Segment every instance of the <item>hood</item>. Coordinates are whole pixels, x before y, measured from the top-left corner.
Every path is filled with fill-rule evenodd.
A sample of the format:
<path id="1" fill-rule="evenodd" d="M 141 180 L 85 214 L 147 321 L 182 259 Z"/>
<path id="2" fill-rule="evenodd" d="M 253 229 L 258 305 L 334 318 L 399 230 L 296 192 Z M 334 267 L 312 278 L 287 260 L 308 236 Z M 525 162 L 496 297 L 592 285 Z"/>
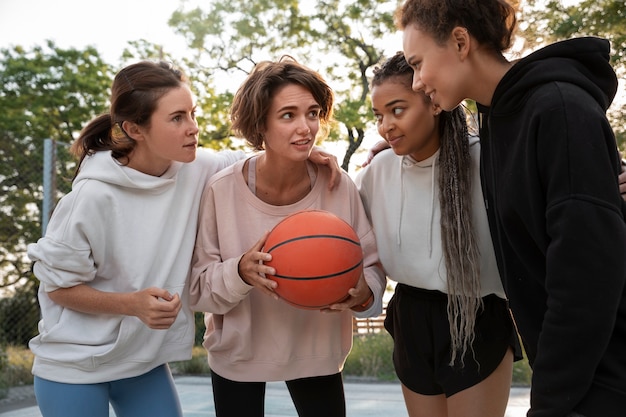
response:
<path id="1" fill-rule="evenodd" d="M 576 85 L 585 90 L 594 98 L 605 111 L 609 107 L 615 96 L 618 84 L 615 72 L 609 63 L 610 57 L 610 46 L 608 41 L 600 38 L 586 37 L 567 40 L 555 43 L 545 47 L 517 61 L 505 75 L 496 88 L 492 102 L 492 108 L 498 108 L 498 113 L 513 109 L 506 108 L 511 105 L 517 105 L 524 102 L 523 97 L 535 88 L 540 85 L 552 82 L 566 82 Z"/>
<path id="2" fill-rule="evenodd" d="M 95 180 L 120 187 L 144 191 L 159 193 L 166 190 L 176 182 L 176 176 L 179 170 L 184 164 L 180 162 L 172 162 L 169 168 L 162 176 L 158 177 L 140 172 L 134 169 L 121 165 L 116 159 L 112 157 L 110 151 L 99 151 L 90 156 L 86 157 L 82 163 L 79 173 L 72 183 L 74 187 L 79 183 L 86 180 Z"/>

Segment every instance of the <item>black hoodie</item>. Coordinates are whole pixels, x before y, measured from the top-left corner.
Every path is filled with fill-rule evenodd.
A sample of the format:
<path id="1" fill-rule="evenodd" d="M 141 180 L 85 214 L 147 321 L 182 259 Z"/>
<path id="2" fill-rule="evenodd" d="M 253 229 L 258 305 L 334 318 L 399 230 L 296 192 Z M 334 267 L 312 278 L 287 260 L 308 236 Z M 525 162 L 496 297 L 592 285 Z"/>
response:
<path id="1" fill-rule="evenodd" d="M 626 231 L 624 202 L 620 196 L 617 177 L 621 169 L 615 138 L 605 114 L 616 93 L 617 78 L 609 63 L 609 42 L 596 38 L 579 38 L 552 44 L 518 61 L 505 75 L 495 90 L 490 109 L 479 105 L 481 114 L 482 180 L 492 235 L 501 275 L 520 334 L 533 369 L 530 417 L 564 417 L 574 410 L 588 417 L 623 417 L 626 413 Z"/>

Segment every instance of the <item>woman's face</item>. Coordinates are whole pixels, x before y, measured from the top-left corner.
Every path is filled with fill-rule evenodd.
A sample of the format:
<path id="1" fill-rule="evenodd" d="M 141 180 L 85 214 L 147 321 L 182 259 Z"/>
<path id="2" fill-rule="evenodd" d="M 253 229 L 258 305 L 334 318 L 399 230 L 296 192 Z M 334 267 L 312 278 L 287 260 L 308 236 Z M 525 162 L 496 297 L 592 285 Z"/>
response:
<path id="1" fill-rule="evenodd" d="M 195 115 L 196 105 L 194 97 L 188 86 L 185 85 L 168 91 L 158 100 L 156 109 L 150 119 L 150 123 L 148 127 L 135 126 L 127 127 L 128 122 L 124 122 L 126 130 L 137 140 L 137 144 L 130 157 L 129 166 L 151 175 L 160 175 L 167 169 L 172 161 L 191 162 L 195 159 L 199 130 Z"/>
<path id="2" fill-rule="evenodd" d="M 278 90 L 274 97 L 266 119 L 264 135 L 264 144 L 267 152 L 282 155 L 294 160 L 307 160 L 314 145 L 314 141 L 320 127 L 320 106 L 313 97 L 309 90 L 297 84 L 288 84 Z"/>
<path id="3" fill-rule="evenodd" d="M 379 134 L 386 140 L 397 155 L 409 155 L 418 161 L 426 159 L 433 155 L 439 148 L 438 119 L 436 115 L 439 111 L 422 92 L 414 92 L 398 79 L 390 78 L 377 85 L 373 86 L 371 94 L 372 108 L 375 115 Z"/>
<path id="4" fill-rule="evenodd" d="M 416 25 L 409 25 L 403 31 L 403 49 L 406 61 L 414 70 L 412 89 L 416 91 L 422 91 L 430 98 L 432 102 L 446 111 L 450 111 L 459 105 L 465 98 L 463 88 L 463 84 L 465 76 L 462 72 L 463 68 L 459 47 L 452 36 L 442 45 L 438 44 L 431 35 L 421 30 Z"/>

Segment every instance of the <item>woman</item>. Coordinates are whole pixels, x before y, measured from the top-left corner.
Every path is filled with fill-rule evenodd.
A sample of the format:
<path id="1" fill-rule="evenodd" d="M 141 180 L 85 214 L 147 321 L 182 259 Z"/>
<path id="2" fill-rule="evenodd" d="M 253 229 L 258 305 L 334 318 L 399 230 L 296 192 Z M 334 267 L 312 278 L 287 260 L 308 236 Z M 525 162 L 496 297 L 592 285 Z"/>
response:
<path id="1" fill-rule="evenodd" d="M 36 398 L 44 417 L 109 416 L 109 401 L 118 416 L 182 416 L 180 405 L 166 362 L 190 359 L 194 336 L 194 319 L 185 294 L 196 230 L 198 210 L 202 188 L 210 176 L 245 156 L 242 152 L 197 152 L 198 128 L 195 116 L 195 101 L 184 75 L 169 64 L 144 61 L 127 66 L 116 75 L 112 86 L 110 112 L 96 118 L 85 127 L 71 149 L 80 160 L 72 191 L 60 200 L 49 223 L 46 236 L 28 247 L 28 255 L 34 262 L 34 273 L 40 281 L 39 298 L 42 314 L 38 335 L 29 342 L 35 357 L 33 369 Z"/>
<path id="2" fill-rule="evenodd" d="M 626 246 L 625 204 L 620 195 L 617 179 L 621 169 L 615 138 L 605 114 L 616 92 L 617 78 L 609 63 L 609 44 L 605 40 L 593 38 L 573 39 L 549 45 L 513 63 L 505 59 L 502 53 L 510 46 L 515 26 L 515 10 L 503 0 L 442 2 L 435 0 L 408 0 L 399 10 L 398 23 L 403 32 L 404 55 L 414 71 L 413 90 L 422 91 L 444 110 L 452 110 L 466 97 L 478 103 L 482 157 L 482 179 L 491 231 L 502 280 L 533 370 L 530 417 L 575 415 L 615 417 L 623 415 L 626 401 Z"/>
<path id="3" fill-rule="evenodd" d="M 231 111 L 233 129 L 255 149 L 264 151 L 223 171 L 212 179 L 204 191 L 200 213 L 200 225 L 193 260 L 190 294 L 192 308 L 207 312 L 205 342 L 210 367 L 217 416 L 263 416 L 265 382 L 285 380 L 299 416 L 346 416 L 341 370 L 352 345 L 352 317 L 376 316 L 381 313 L 385 278 L 378 266 L 375 239 L 355 186 L 345 172 L 336 190 L 328 192 L 328 174 L 308 163 L 307 159 L 321 127 L 326 127 L 332 116 L 333 92 L 319 74 L 286 57 L 277 62 L 265 62 L 258 64 L 236 93 Z M 328 210 L 349 223 L 359 236 L 363 250 L 363 274 L 344 302 L 330 306 L 324 311 L 299 309 L 278 298 L 275 281 L 265 278 L 265 274 L 274 275 L 276 271 L 262 262 L 271 260 L 271 255 L 262 251 L 267 234 L 281 219 L 298 210 Z"/>
<path id="4" fill-rule="evenodd" d="M 394 339 L 394 366 L 400 380 L 409 416 L 447 417 L 451 416 L 502 417 L 506 410 L 512 373 L 513 352 L 518 343 L 497 269 L 479 182 L 479 141 L 468 135 L 465 113 L 461 106 L 444 113 L 422 93 L 411 90 L 413 72 L 400 52 L 375 68 L 371 91 L 372 108 L 376 118 L 378 131 L 394 151 L 383 151 L 359 174 L 356 181 L 375 233 L 381 262 L 389 278 L 397 282 L 395 293 L 388 305 L 385 326 Z"/>

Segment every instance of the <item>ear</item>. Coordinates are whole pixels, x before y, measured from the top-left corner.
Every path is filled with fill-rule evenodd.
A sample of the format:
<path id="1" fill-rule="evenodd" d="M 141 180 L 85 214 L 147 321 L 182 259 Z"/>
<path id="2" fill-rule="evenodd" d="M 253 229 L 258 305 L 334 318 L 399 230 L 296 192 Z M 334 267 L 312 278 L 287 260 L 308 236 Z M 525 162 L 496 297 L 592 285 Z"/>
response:
<path id="1" fill-rule="evenodd" d="M 471 41 L 469 32 L 466 28 L 458 26 L 453 29 L 451 36 L 459 55 L 462 60 L 468 55 Z"/>
<path id="2" fill-rule="evenodd" d="M 440 105 L 432 104 L 431 105 L 431 109 L 433 116 L 439 116 L 442 111 L 442 109 L 438 106 Z"/>
<path id="3" fill-rule="evenodd" d="M 136 141 L 140 141 L 144 140 L 143 130 L 140 126 L 133 122 L 127 121 L 122 121 L 122 127 L 125 133 L 132 139 Z"/>

